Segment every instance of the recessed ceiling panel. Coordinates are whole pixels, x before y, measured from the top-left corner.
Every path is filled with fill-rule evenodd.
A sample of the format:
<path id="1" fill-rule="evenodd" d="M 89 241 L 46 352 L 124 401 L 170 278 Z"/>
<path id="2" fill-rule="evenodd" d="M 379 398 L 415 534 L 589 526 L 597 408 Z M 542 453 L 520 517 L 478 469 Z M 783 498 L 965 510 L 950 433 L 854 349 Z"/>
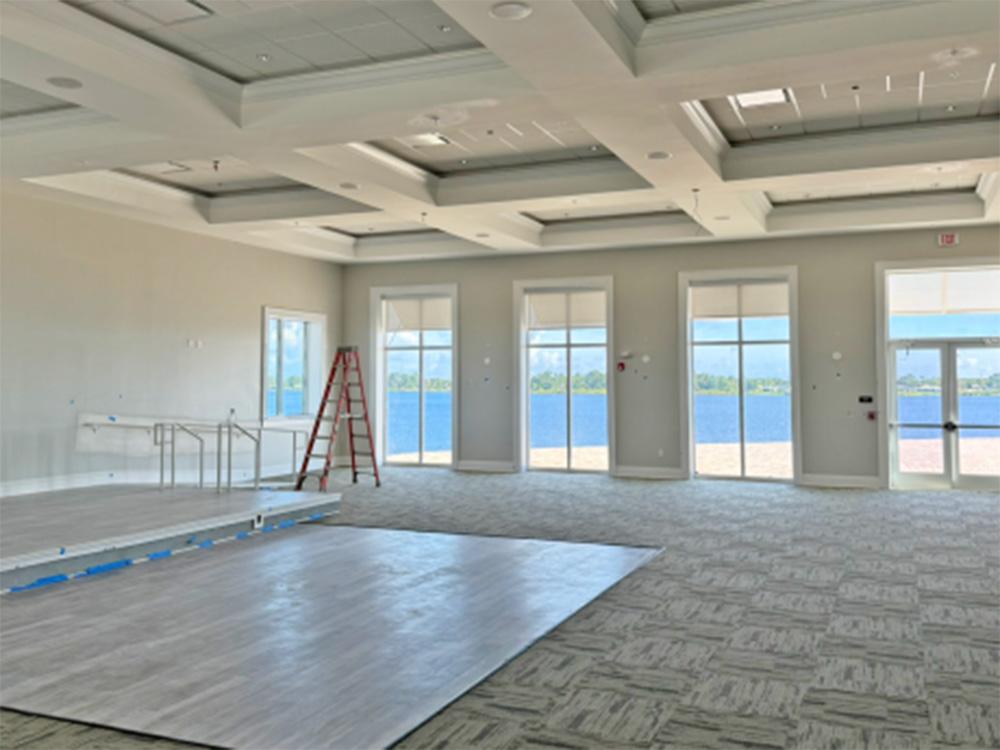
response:
<path id="1" fill-rule="evenodd" d="M 549 162 L 609 156 L 609 151 L 572 120 L 540 119 L 526 121 L 500 122 L 490 125 L 454 128 L 374 141 L 373 145 L 432 172 L 439 174 Z"/>
<path id="2" fill-rule="evenodd" d="M 0 117 L 4 118 L 64 109 L 74 108 L 76 105 L 22 86 L 6 80 L 0 80 Z"/>
<path id="3" fill-rule="evenodd" d="M 377 212 L 372 212 L 370 216 L 350 216 L 330 222 L 325 228 L 355 237 L 366 236 L 380 236 L 394 234 L 430 231 L 428 227 L 418 222 L 404 220 Z"/>
<path id="4" fill-rule="evenodd" d="M 922 193 L 966 191 L 974 191 L 980 177 L 973 175 L 950 176 L 946 174 L 941 174 L 912 180 L 907 182 L 827 187 L 823 188 L 778 190 L 768 191 L 767 196 L 773 205 L 778 205 L 804 202 Z"/>
<path id="5" fill-rule="evenodd" d="M 755 4 L 759 4 L 764 0 L 635 0 L 637 7 L 644 18 L 648 20 L 663 18 L 683 13 L 692 13 L 723 9 Z"/>
<path id="6" fill-rule="evenodd" d="M 218 195 L 249 191 L 287 188 L 301 186 L 297 182 L 259 169 L 232 157 L 224 156 L 217 159 L 172 161 L 141 165 L 122 170 L 123 173 L 190 191 L 210 195 Z"/>
<path id="7" fill-rule="evenodd" d="M 675 203 L 668 201 L 638 203 L 626 206 L 591 206 L 570 204 L 564 208 L 537 210 L 526 212 L 527 217 L 545 224 L 586 219 L 596 219 L 617 218 L 652 214 L 675 213 L 681 210 Z"/>
<path id="8" fill-rule="evenodd" d="M 217 72 L 241 82 L 413 57 L 479 46 L 478 42 L 430 0 L 288 0 L 284 2 L 264 2 L 260 0 L 65 0 L 88 13 Z"/>
<path id="9" fill-rule="evenodd" d="M 952 61 L 949 65 L 861 80 L 835 80 L 785 89 L 789 100 L 757 106 L 740 105 L 740 95 L 748 92 L 733 92 L 730 96 L 704 100 L 703 105 L 730 143 L 735 144 L 783 137 L 923 122 L 940 122 L 955 119 L 995 116 L 1000 108 L 1000 92 L 996 62 L 973 59 Z"/>

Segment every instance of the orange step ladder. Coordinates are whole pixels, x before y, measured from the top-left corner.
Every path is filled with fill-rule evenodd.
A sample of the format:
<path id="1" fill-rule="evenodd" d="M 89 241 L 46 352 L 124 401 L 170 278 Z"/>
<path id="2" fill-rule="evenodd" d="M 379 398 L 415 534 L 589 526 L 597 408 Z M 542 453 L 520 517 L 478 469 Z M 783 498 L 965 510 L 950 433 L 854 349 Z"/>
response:
<path id="1" fill-rule="evenodd" d="M 341 418 L 347 419 L 352 478 L 352 482 L 357 483 L 359 474 L 371 474 L 374 478 L 376 487 L 380 487 L 380 477 L 376 460 L 374 440 L 369 419 L 367 400 L 361 369 L 360 357 L 357 346 L 338 347 L 323 394 L 295 486 L 295 490 L 302 490 L 309 473 L 310 459 L 324 459 L 322 472 L 318 475 L 320 491 L 326 491 L 330 471 L 334 461 L 334 451 Z M 370 456 L 371 466 L 358 466 L 358 456 Z M 331 424 L 331 432 L 326 435 L 320 434 L 321 426 L 327 423 Z M 317 442 L 326 441 L 326 451 L 316 452 Z M 333 415 L 327 415 L 329 404 L 335 404 Z M 358 442 L 367 444 L 367 450 L 358 450 Z M 364 432 L 356 431 L 363 424 Z"/>

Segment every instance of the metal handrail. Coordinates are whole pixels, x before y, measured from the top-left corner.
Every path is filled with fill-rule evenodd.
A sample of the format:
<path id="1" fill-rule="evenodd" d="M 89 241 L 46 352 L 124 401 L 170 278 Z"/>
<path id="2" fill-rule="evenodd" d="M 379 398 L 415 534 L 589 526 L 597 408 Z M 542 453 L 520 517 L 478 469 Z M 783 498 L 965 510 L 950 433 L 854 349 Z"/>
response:
<path id="1" fill-rule="evenodd" d="M 165 482 L 165 451 L 166 445 L 165 432 L 168 427 L 170 431 L 170 489 L 176 488 L 176 438 L 178 429 L 196 439 L 199 445 L 199 477 L 198 488 L 204 488 L 204 438 L 184 423 L 176 422 L 167 423 L 159 422 L 153 424 L 154 444 L 160 446 L 160 488 L 163 489 Z M 157 443 L 157 435 L 159 435 L 159 440 Z"/>

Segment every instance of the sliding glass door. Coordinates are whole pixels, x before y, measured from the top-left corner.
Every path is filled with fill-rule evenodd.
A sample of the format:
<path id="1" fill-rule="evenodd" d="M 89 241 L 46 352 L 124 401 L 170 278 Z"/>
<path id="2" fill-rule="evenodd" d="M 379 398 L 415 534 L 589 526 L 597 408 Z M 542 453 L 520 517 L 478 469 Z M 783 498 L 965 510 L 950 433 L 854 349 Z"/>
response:
<path id="1" fill-rule="evenodd" d="M 385 460 L 391 463 L 414 464 L 451 464 L 453 459 L 453 411 L 454 407 L 452 305 L 450 296 L 388 298 L 382 301 L 383 339 L 383 399 Z"/>
<path id="2" fill-rule="evenodd" d="M 700 476 L 793 479 L 794 467 L 789 285 L 786 281 L 758 280 L 742 282 L 692 284 L 689 291 L 689 340 L 691 344 L 691 402 L 694 432 L 694 472 Z"/>
<path id="3" fill-rule="evenodd" d="M 525 326 L 524 353 L 527 381 L 527 468 L 543 469 L 607 471 L 609 466 L 608 407 L 608 350 L 607 291 L 589 290 L 551 290 L 527 292 L 524 296 L 524 314 Z"/>

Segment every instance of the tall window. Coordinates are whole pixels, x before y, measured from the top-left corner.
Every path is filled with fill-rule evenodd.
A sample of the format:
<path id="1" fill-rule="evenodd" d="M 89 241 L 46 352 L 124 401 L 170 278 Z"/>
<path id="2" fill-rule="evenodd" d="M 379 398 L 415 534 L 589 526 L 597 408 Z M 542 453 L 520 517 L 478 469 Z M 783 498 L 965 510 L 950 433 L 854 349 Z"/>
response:
<path id="1" fill-rule="evenodd" d="M 546 291 L 525 293 L 525 342 L 528 385 L 527 412 L 528 468 L 607 471 L 609 466 L 608 410 L 608 355 L 607 292 L 603 290 Z"/>
<path id="2" fill-rule="evenodd" d="M 420 296 L 382 299 L 384 375 L 384 441 L 386 462 L 422 464 L 451 464 L 453 460 L 453 411 L 454 407 L 452 304 L 451 296 Z"/>
<path id="3" fill-rule="evenodd" d="M 739 283 L 708 283 L 690 287 L 691 388 L 694 424 L 695 472 L 700 475 L 730 477 L 776 478 L 789 479 L 793 477 L 791 350 L 788 282 L 768 280 Z"/>
<path id="4" fill-rule="evenodd" d="M 323 383 L 325 319 L 323 315 L 268 309 L 265 314 L 265 360 L 263 413 L 266 418 L 288 417 L 293 418 L 311 416 L 318 404 Z"/>
<path id="5" fill-rule="evenodd" d="M 911 269 L 889 272 L 887 280 L 890 456 L 892 486 L 995 487 L 1000 468 L 1000 340 L 1000 267 L 966 267 L 947 269 Z"/>

